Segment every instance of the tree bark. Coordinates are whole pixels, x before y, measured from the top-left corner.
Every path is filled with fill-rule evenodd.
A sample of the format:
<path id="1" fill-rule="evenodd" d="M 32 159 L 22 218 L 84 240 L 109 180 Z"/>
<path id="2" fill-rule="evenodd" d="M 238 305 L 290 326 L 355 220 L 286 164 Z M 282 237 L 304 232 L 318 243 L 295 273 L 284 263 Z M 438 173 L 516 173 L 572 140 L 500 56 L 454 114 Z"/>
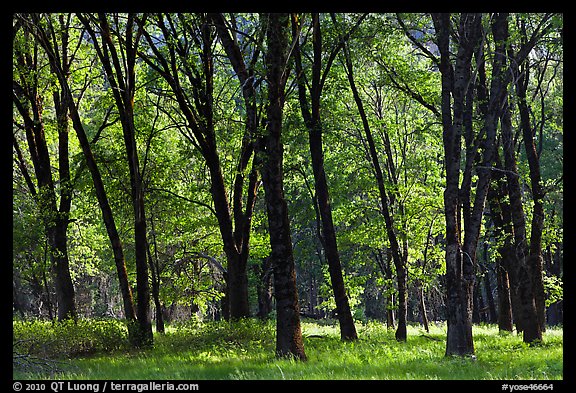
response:
<path id="1" fill-rule="evenodd" d="M 280 357 L 291 357 L 301 360 L 306 360 L 300 324 L 299 308 L 295 269 L 287 205 L 284 195 L 283 184 L 283 145 L 281 141 L 285 78 L 286 72 L 288 44 L 287 38 L 288 14 L 273 14 L 266 14 L 267 24 L 267 44 L 266 63 L 268 87 L 267 130 L 261 152 L 263 164 L 261 170 L 264 185 L 269 228 L 271 251 L 271 261 L 273 267 L 277 317 L 276 338 L 276 354 Z"/>

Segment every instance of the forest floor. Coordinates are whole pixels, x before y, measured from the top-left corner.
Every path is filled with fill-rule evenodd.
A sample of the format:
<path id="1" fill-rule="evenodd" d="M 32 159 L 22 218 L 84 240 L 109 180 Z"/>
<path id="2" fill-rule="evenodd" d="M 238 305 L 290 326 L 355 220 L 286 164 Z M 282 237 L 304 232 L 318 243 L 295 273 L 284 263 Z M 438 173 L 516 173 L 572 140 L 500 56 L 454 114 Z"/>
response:
<path id="1" fill-rule="evenodd" d="M 302 325 L 307 362 L 279 359 L 275 358 L 275 321 L 263 322 L 253 319 L 237 322 L 206 322 L 167 327 L 165 334 L 154 333 L 154 348 L 142 350 L 128 348 L 124 324 L 118 321 L 95 320 L 79 321 L 77 325 L 34 321 L 13 321 L 13 379 L 156 380 L 394 380 L 563 380 L 563 331 L 561 327 L 550 327 L 544 334 L 543 342 L 533 346 L 524 344 L 520 335 L 500 333 L 495 325 L 476 325 L 473 329 L 476 359 L 444 357 L 446 327 L 444 323 L 430 325 L 430 332 L 425 332 L 420 325 L 409 325 L 407 342 L 402 343 L 395 340 L 393 331 L 379 321 L 357 322 L 359 340 L 352 342 L 341 341 L 337 322 L 303 320 Z"/>

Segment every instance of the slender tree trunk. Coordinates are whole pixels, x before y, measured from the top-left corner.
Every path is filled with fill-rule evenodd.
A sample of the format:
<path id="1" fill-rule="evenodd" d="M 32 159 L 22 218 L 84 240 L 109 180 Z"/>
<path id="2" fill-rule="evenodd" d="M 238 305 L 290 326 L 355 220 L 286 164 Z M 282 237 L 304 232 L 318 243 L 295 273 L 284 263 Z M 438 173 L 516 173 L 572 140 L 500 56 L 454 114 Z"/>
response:
<path id="1" fill-rule="evenodd" d="M 495 165 L 496 171 L 493 176 L 493 180 L 488 195 L 488 199 L 490 210 L 490 216 L 494 225 L 495 239 L 501 244 L 497 249 L 499 256 L 497 266 L 499 302 L 499 325 L 501 330 L 513 331 L 513 321 L 515 322 L 517 331 L 521 333 L 520 306 L 517 291 L 513 291 L 510 282 L 517 282 L 516 269 L 516 258 L 513 241 L 513 229 L 510 208 L 506 198 L 508 193 L 503 169 L 500 158 L 496 154 Z M 514 319 L 513 315 L 518 315 Z"/>
<path id="2" fill-rule="evenodd" d="M 161 282 L 159 265 L 158 254 L 154 224 L 154 219 L 151 217 L 150 224 L 152 237 L 152 241 L 154 248 L 154 258 L 150 248 L 150 242 L 148 242 L 147 247 L 148 258 L 151 275 L 151 292 L 155 307 L 155 315 L 156 331 L 160 333 L 165 333 L 164 320 L 162 310 L 163 308 L 160 299 L 160 288 Z"/>
<path id="3" fill-rule="evenodd" d="M 516 80 L 516 87 L 521 127 L 524 141 L 524 145 L 529 166 L 532 192 L 533 205 L 528 264 L 532 271 L 532 277 L 535 300 L 540 328 L 544 333 L 546 325 L 546 316 L 545 295 L 543 281 L 542 235 L 544 224 L 544 211 L 543 202 L 545 194 L 542 185 L 540 171 L 539 157 L 536 150 L 530 118 L 530 111 L 526 99 L 526 93 L 528 82 L 528 68 L 524 72 L 519 74 Z"/>
<path id="4" fill-rule="evenodd" d="M 145 54 L 141 57 L 165 78 L 171 87 L 181 110 L 188 121 L 191 132 L 187 139 L 196 139 L 197 147 L 205 159 L 210 172 L 211 184 L 210 190 L 227 260 L 226 294 L 222 301 L 224 319 L 238 319 L 250 316 L 248 291 L 247 266 L 249 251 L 250 226 L 258 187 L 258 173 L 254 162 L 249 177 L 246 208 L 243 208 L 243 200 L 246 169 L 253 152 L 257 131 L 256 89 L 255 91 L 254 70 L 245 65 L 239 45 L 230 35 L 222 14 L 211 13 L 201 17 L 199 29 L 192 29 L 193 24 L 178 15 L 178 20 L 183 27 L 180 31 L 174 22 L 166 23 L 163 14 L 157 15 L 157 23 L 168 42 L 183 33 L 201 37 L 200 53 L 202 73 L 201 88 L 201 102 L 189 99 L 180 81 L 181 77 L 176 70 L 183 66 L 187 74 L 198 74 L 197 67 L 188 63 L 188 58 L 196 48 L 192 47 L 184 53 L 171 44 L 167 45 L 171 54 L 167 56 L 160 52 L 155 41 L 146 31 L 143 34 L 155 55 L 156 59 L 148 58 Z M 246 130 L 243 138 L 234 181 L 231 205 L 229 200 L 223 176 L 215 139 L 212 108 L 213 104 L 213 29 L 214 25 L 241 85 L 246 108 Z M 254 53 L 253 64 L 260 52 L 259 46 Z M 136 20 L 142 27 L 144 22 Z"/>
<path id="5" fill-rule="evenodd" d="M 135 312 L 132 294 L 127 275 L 123 249 L 104 187 L 102 179 L 76 106 L 73 99 L 68 82 L 66 68 L 69 64 L 65 61 L 66 56 L 62 55 L 59 62 L 47 33 L 39 28 L 36 32 L 36 37 L 47 53 L 52 69 L 59 81 L 61 92 L 59 101 L 68 111 L 88 168 L 91 174 L 97 199 L 101 210 L 103 219 L 112 249 L 123 301 L 125 319 L 129 321 L 135 321 Z M 64 122 L 64 112 L 60 112 L 59 121 Z M 41 25 L 36 23 L 37 28 Z"/>
<path id="6" fill-rule="evenodd" d="M 488 243 L 484 242 L 483 246 L 484 262 L 484 269 L 485 267 L 484 276 L 484 285 L 486 293 L 486 301 L 487 299 L 489 313 L 488 320 L 489 323 L 496 323 L 498 319 L 497 315 L 496 306 L 493 295 L 492 291 L 492 287 L 490 271 L 488 268 L 489 259 L 488 252 Z"/>
<path id="7" fill-rule="evenodd" d="M 280 357 L 291 357 L 301 360 L 306 360 L 300 324 L 300 313 L 296 283 L 295 269 L 287 205 L 284 195 L 283 182 L 283 146 L 281 141 L 285 78 L 287 73 L 287 53 L 288 49 L 287 30 L 289 21 L 288 14 L 266 14 L 267 24 L 267 39 L 268 49 L 266 55 L 267 80 L 268 84 L 267 131 L 263 148 L 259 153 L 263 158 L 261 171 L 264 185 L 269 228 L 271 251 L 271 261 L 273 267 L 277 317 L 276 338 L 276 354 Z"/>
<path id="8" fill-rule="evenodd" d="M 29 181 L 30 192 L 35 198 L 43 223 L 48 245 L 48 251 L 55 283 L 57 306 L 58 320 L 71 319 L 76 319 L 75 291 L 70 274 L 67 246 L 67 229 L 69 216 L 71 193 L 68 164 L 68 144 L 66 123 L 64 118 L 66 114 L 66 104 L 58 105 L 57 109 L 59 141 L 59 172 L 61 184 L 61 191 L 60 209 L 56 201 L 56 190 L 52 175 L 50 155 L 45 135 L 43 116 L 43 103 L 38 91 L 38 86 L 32 81 L 22 80 L 17 80 L 18 75 L 14 75 L 13 83 L 14 87 L 13 98 L 14 105 L 22 117 L 24 125 L 24 129 L 30 155 L 36 177 L 37 191 L 33 183 Z M 15 58 L 21 67 L 36 70 L 37 65 L 31 56 L 18 52 Z M 20 168 L 26 170 L 22 161 Z M 24 177 L 31 178 L 26 172 Z M 13 139 L 15 147 L 17 142 Z M 60 97 L 55 93 L 55 98 Z"/>
<path id="9" fill-rule="evenodd" d="M 398 242 L 391 212 L 389 199 L 385 187 L 384 178 L 375 144 L 361 98 L 357 89 L 354 78 L 352 61 L 347 46 L 344 51 L 346 62 L 348 79 L 363 125 L 364 131 L 369 148 L 369 152 L 372 162 L 371 162 L 379 192 L 381 205 L 381 212 L 384 217 L 386 226 L 387 234 L 390 244 L 390 250 L 396 270 L 398 289 L 398 326 L 395 336 L 398 341 L 406 341 L 407 337 L 407 328 L 406 324 L 407 310 L 407 282 L 406 284 L 407 272 L 406 256 L 402 253 Z M 390 153 L 389 159 L 392 158 Z"/>
<path id="10" fill-rule="evenodd" d="M 321 241 L 324 248 L 336 305 L 336 311 L 340 326 L 341 340 L 354 340 L 358 338 L 348 299 L 345 288 L 333 219 L 329 192 L 324 165 L 324 157 L 322 137 L 323 131 L 321 122 L 320 105 L 321 93 L 322 41 L 319 14 L 312 14 L 314 58 L 312 67 L 311 110 L 308 103 L 301 61 L 300 47 L 296 41 L 295 51 L 296 59 L 296 71 L 298 75 L 298 87 L 301 110 L 308 130 L 310 151 L 315 184 L 316 197 L 322 230 L 322 236 Z M 297 27 L 294 20 L 293 29 L 295 40 L 300 39 L 296 34 Z"/>
<path id="11" fill-rule="evenodd" d="M 420 284 L 417 289 L 418 291 L 419 310 L 420 312 L 422 323 L 426 332 L 429 332 L 429 325 L 426 306 L 425 301 L 424 291 L 422 285 Z"/>
<path id="12" fill-rule="evenodd" d="M 513 332 L 513 322 L 509 280 L 507 271 L 501 265 L 501 258 L 498 258 L 496 265 L 498 300 L 498 318 L 497 322 L 500 331 L 506 331 Z"/>
<path id="13" fill-rule="evenodd" d="M 525 217 L 522 204 L 521 192 L 516 163 L 514 144 L 512 138 L 511 117 L 507 101 L 502 118 L 502 131 L 506 174 L 508 189 L 508 193 L 510 200 L 511 214 L 514 231 L 514 250 L 515 264 L 509 268 L 516 270 L 511 280 L 512 290 L 516 295 L 519 302 L 518 313 L 514 313 L 514 318 L 519 320 L 523 335 L 524 342 L 529 343 L 542 339 L 542 332 L 540 327 L 534 294 L 532 270 L 529 264 L 529 250 L 526 239 Z"/>
<path id="14" fill-rule="evenodd" d="M 134 14 L 128 14 L 124 33 L 124 37 L 119 38 L 123 43 L 120 55 L 112 39 L 113 35 L 108 22 L 108 16 L 101 12 L 98 16 L 100 30 L 101 46 L 99 44 L 91 23 L 87 18 L 79 17 L 92 37 L 94 45 L 112 89 L 115 103 L 118 110 L 123 133 L 127 164 L 129 168 L 131 188 L 131 202 L 133 210 L 134 243 L 135 253 L 137 298 L 136 303 L 136 312 L 137 324 L 131 324 L 133 345 L 137 347 L 146 347 L 153 345 L 153 339 L 150 306 L 150 291 L 147 255 L 146 222 L 143 182 L 142 174 L 140 169 L 136 141 L 136 131 L 134 123 L 134 97 L 136 85 L 135 63 L 140 31 L 136 32 L 135 27 Z"/>
<path id="15" fill-rule="evenodd" d="M 256 286 L 258 299 L 258 311 L 256 316 L 261 319 L 267 319 L 273 308 L 272 299 L 273 294 L 272 277 L 272 268 L 270 258 L 268 256 L 262 260 L 262 264 L 260 266 L 254 265 L 255 270 L 259 279 Z"/>

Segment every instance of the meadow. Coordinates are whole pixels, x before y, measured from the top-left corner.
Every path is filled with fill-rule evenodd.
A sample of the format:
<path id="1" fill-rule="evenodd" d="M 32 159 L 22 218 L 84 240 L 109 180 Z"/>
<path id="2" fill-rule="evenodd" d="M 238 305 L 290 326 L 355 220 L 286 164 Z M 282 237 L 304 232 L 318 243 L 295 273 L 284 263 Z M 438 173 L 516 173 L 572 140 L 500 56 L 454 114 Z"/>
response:
<path id="1" fill-rule="evenodd" d="M 13 379 L 26 379 L 191 380 L 559 380 L 563 379 L 563 331 L 561 327 L 551 327 L 545 332 L 543 342 L 530 346 L 523 343 L 520 335 L 499 332 L 496 325 L 476 325 L 473 330 L 476 354 L 476 358 L 450 358 L 444 356 L 446 327 L 444 323 L 432 324 L 428 333 L 418 325 L 409 325 L 408 340 L 404 343 L 395 341 L 394 332 L 378 321 L 357 322 L 359 340 L 352 342 L 340 341 L 338 322 L 303 320 L 302 325 L 307 362 L 275 358 L 275 322 L 248 319 L 236 322 L 192 322 L 185 324 L 168 326 L 164 334 L 154 333 L 154 348 L 137 350 L 129 348 L 126 329 L 122 322 L 114 320 L 80 320 L 76 324 L 13 320 Z"/>

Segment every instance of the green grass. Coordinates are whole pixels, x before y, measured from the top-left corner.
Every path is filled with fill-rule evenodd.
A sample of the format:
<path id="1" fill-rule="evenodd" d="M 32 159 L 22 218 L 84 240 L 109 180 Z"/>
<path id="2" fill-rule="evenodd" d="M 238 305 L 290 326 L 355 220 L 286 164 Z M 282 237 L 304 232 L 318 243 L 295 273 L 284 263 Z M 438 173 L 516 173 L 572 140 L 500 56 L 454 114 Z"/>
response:
<path id="1" fill-rule="evenodd" d="M 340 341 L 338 324 L 303 321 L 302 325 L 307 362 L 275 358 L 275 326 L 273 321 L 244 320 L 236 323 L 216 322 L 169 327 L 164 335 L 155 333 L 155 348 L 144 350 L 132 350 L 125 343 L 120 345 L 118 336 L 125 342 L 125 332 L 117 321 L 111 322 L 109 328 L 102 321 L 100 328 L 89 329 L 85 326 L 81 335 L 67 335 L 72 343 L 57 346 L 61 354 L 53 372 L 42 368 L 32 373 L 21 367 L 14 367 L 13 379 L 60 379 L 199 380 L 244 379 L 331 380 L 352 379 L 373 380 L 469 380 L 473 379 L 510 380 L 557 380 L 563 378 L 563 333 L 561 328 L 548 328 L 542 344 L 528 347 L 516 334 L 500 334 L 495 326 L 475 326 L 473 332 L 477 359 L 445 358 L 445 325 L 432 325 L 430 333 L 425 333 L 420 326 L 409 326 L 407 343 L 399 343 L 394 338 L 394 332 L 378 322 L 356 323 L 360 340 L 353 342 Z M 14 321 L 14 340 L 31 340 L 26 334 L 30 331 L 48 342 L 60 342 L 49 331 L 57 329 L 50 324 L 36 321 L 25 327 L 21 321 Z M 117 337 L 111 345 L 103 344 L 112 337 Z M 54 357 L 53 351 L 46 351 L 42 354 Z M 89 326 L 93 322 L 82 322 Z"/>

